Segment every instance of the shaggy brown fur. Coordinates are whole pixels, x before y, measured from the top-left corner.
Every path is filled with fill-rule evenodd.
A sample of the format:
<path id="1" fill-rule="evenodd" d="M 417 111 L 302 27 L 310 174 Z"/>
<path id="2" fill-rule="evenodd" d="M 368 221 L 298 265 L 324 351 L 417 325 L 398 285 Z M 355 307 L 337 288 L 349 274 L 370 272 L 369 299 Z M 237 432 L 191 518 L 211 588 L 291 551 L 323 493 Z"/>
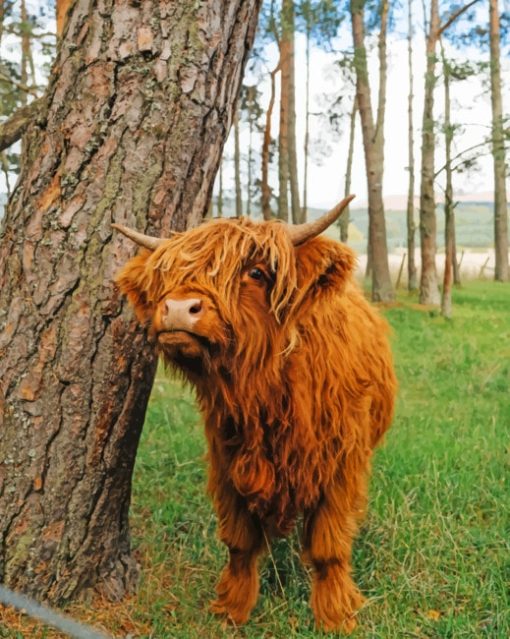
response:
<path id="1" fill-rule="evenodd" d="M 258 596 L 257 560 L 270 536 L 288 534 L 300 513 L 304 515 L 304 557 L 314 568 L 311 603 L 319 627 L 351 631 L 355 626 L 355 614 L 363 600 L 351 577 L 351 545 L 364 511 L 372 450 L 391 423 L 396 384 L 385 322 L 365 300 L 352 278 L 355 255 L 345 246 L 320 236 L 295 249 L 281 222 L 257 223 L 244 219 L 210 221 L 197 228 L 174 236 L 153 252 L 144 251 L 127 264 L 118 277 L 118 284 L 156 339 L 165 361 L 183 373 L 194 385 L 204 418 L 209 450 L 209 487 L 219 519 L 219 535 L 229 549 L 230 559 L 221 576 L 212 609 L 238 623 L 246 622 Z M 166 299 L 200 298 L 207 307 L 192 333 L 163 331 L 162 315 Z"/>

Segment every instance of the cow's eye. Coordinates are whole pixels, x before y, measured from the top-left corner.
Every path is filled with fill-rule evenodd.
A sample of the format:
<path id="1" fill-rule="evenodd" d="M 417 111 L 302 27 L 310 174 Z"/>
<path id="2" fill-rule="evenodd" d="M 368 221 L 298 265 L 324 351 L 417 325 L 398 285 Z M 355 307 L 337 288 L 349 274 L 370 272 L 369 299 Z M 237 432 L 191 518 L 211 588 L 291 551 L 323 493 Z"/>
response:
<path id="1" fill-rule="evenodd" d="M 264 278 L 264 274 L 262 270 L 256 267 L 254 267 L 248 273 L 251 278 L 255 280 L 261 280 Z"/>

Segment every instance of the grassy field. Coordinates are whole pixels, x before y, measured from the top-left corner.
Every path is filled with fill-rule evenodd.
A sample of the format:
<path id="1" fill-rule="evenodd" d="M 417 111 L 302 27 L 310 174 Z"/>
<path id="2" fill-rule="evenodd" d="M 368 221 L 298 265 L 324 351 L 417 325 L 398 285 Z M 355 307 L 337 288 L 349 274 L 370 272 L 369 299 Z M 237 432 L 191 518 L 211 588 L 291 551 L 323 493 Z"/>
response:
<path id="1" fill-rule="evenodd" d="M 355 636 L 361 638 L 439 637 L 502 638 L 510 637 L 510 602 L 507 588 L 510 582 L 510 293 L 508 287 L 487 283 L 474 283 L 455 293 L 455 316 L 451 323 L 422 310 L 407 299 L 385 312 L 394 329 L 393 342 L 401 387 L 396 420 L 385 444 L 375 456 L 369 514 L 355 547 L 355 577 L 368 598 Z M 240 630 L 229 630 L 206 611 L 225 552 L 215 537 L 215 519 L 204 491 L 205 473 L 203 431 L 191 395 L 161 376 L 156 383 L 136 468 L 133 509 L 137 549 L 148 564 L 138 604 L 157 638 L 229 637 L 316 637 L 308 604 L 309 580 L 299 561 L 299 539 L 279 542 L 264 565 L 260 600 L 249 624 Z"/>
<path id="2" fill-rule="evenodd" d="M 400 384 L 397 417 L 384 445 L 375 455 L 369 513 L 355 546 L 354 576 L 369 601 L 360 614 L 355 639 L 446 638 L 510 638 L 510 479 L 510 287 L 479 281 L 454 292 L 454 319 L 448 322 L 418 306 L 415 300 L 403 294 L 399 304 L 384 311 L 393 327 L 393 342 Z M 132 513 L 134 546 L 143 570 L 139 594 L 116 610 L 105 611 L 104 624 L 111 632 L 158 639 L 258 638 L 317 637 L 308 603 L 309 577 L 299 561 L 298 536 L 278 543 L 263 564 L 261 596 L 250 622 L 242 629 L 229 628 L 206 610 L 226 553 L 215 537 L 216 520 L 205 492 L 204 436 L 191 393 L 160 375 L 156 383 L 136 465 Z"/>

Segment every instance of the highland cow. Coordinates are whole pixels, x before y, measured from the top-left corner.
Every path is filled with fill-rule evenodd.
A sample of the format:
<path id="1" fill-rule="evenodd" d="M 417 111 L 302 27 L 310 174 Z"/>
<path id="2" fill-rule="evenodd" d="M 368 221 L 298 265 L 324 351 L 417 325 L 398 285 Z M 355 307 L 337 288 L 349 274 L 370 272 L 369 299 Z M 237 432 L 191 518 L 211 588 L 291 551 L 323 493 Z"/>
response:
<path id="1" fill-rule="evenodd" d="M 220 577 L 212 610 L 239 624 L 246 622 L 257 600 L 259 585 L 257 562 L 271 537 L 289 534 L 299 516 L 303 517 L 304 558 L 313 568 L 311 603 L 318 627 L 349 632 L 356 626 L 355 614 L 364 601 L 351 576 L 351 548 L 365 505 L 372 450 L 391 423 L 396 385 L 386 323 L 364 297 L 353 279 L 354 253 L 343 244 L 318 235 L 338 217 L 351 198 L 347 198 L 320 220 L 294 227 L 278 221 L 256 222 L 249 219 L 216 219 L 165 240 L 147 236 L 121 226 L 113 226 L 147 249 L 128 262 L 116 281 L 133 306 L 139 321 L 146 325 L 165 361 L 184 375 L 194 386 L 204 419 L 208 445 L 209 475 L 208 486 L 219 520 L 219 536 L 229 550 L 229 560 Z"/>

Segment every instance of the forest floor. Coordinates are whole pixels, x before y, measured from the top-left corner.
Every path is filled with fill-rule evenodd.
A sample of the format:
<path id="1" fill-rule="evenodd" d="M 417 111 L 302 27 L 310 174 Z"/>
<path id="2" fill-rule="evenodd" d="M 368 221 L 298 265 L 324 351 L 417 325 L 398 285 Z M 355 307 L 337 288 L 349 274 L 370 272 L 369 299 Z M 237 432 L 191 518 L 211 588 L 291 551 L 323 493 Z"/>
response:
<path id="1" fill-rule="evenodd" d="M 353 639 L 383 639 L 468 638 L 507 639 L 510 635 L 510 478 L 510 292 L 508 286 L 487 282 L 473 282 L 454 292 L 454 318 L 450 321 L 418 306 L 415 298 L 402 293 L 397 304 L 383 310 L 393 328 L 392 338 L 400 386 L 395 423 L 374 458 L 368 515 L 354 547 L 354 577 L 368 600 L 360 613 Z M 142 576 L 138 595 L 116 606 L 95 601 L 93 609 L 82 604 L 70 607 L 69 613 L 117 636 L 170 639 L 327 637 L 314 629 L 309 603 L 309 575 L 300 563 L 298 535 L 278 542 L 262 565 L 261 594 L 249 624 L 239 629 L 224 625 L 207 611 L 226 552 L 216 537 L 216 520 L 205 490 L 204 434 L 192 394 L 160 373 L 155 384 L 135 470 L 132 512 L 133 541 Z M 18 633 L 7 630 L 0 613 L 0 637 L 60 637 L 27 624 L 16 614 Z"/>

